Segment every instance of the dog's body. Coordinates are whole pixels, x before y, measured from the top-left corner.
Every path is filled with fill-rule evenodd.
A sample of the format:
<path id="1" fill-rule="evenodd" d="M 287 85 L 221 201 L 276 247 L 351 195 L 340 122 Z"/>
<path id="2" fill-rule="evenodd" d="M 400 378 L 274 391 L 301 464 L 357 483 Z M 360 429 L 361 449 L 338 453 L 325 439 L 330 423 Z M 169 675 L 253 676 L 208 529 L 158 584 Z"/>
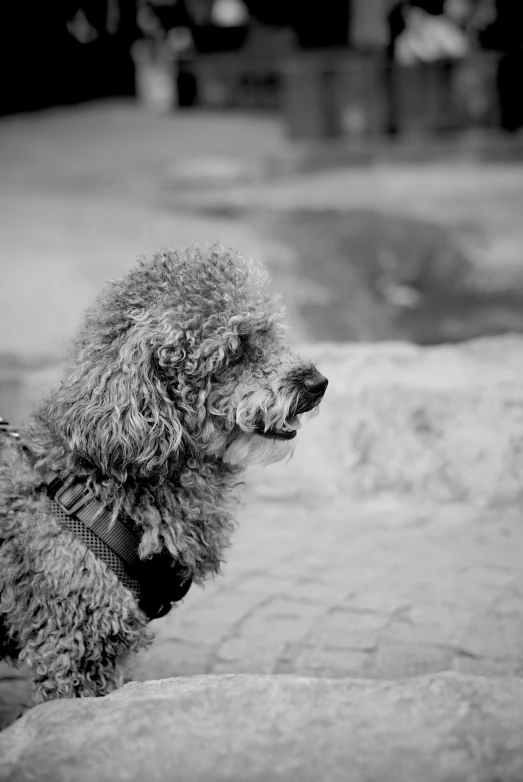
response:
<path id="1" fill-rule="evenodd" d="M 214 247 L 159 254 L 111 285 L 88 313 L 60 387 L 42 404 L 24 438 L 33 455 L 33 465 L 13 438 L 0 437 L 0 657 L 23 660 L 33 670 L 35 702 L 55 698 L 106 694 L 122 684 L 122 660 L 149 643 L 148 620 L 132 591 L 83 541 L 67 529 L 50 507 L 46 490 L 53 476 L 70 476 L 87 484 L 115 518 L 124 517 L 137 534 L 139 560 L 168 556 L 182 576 L 200 583 L 219 570 L 233 527 L 230 500 L 243 467 L 252 462 L 267 463 L 285 457 L 299 425 L 298 415 L 318 406 L 328 382 L 309 364 L 294 356 L 282 342 L 282 312 L 261 268 L 231 251 Z"/>

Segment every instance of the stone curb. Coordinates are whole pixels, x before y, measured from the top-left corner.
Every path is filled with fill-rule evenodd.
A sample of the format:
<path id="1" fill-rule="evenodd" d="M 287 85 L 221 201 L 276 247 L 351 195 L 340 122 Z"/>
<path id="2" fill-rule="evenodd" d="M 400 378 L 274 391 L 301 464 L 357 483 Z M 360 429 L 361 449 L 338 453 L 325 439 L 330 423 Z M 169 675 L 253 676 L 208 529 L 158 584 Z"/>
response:
<path id="1" fill-rule="evenodd" d="M 52 782 L 143 782 L 165 782 L 174 778 L 184 782 L 299 782 L 409 782 L 416 779 L 431 782 L 519 782 L 523 777 L 523 681 L 445 674 L 401 681 L 325 680 L 283 676 L 228 676 L 183 678 L 129 685 L 107 698 L 52 702 L 36 708 L 0 736 L 0 780 Z"/>

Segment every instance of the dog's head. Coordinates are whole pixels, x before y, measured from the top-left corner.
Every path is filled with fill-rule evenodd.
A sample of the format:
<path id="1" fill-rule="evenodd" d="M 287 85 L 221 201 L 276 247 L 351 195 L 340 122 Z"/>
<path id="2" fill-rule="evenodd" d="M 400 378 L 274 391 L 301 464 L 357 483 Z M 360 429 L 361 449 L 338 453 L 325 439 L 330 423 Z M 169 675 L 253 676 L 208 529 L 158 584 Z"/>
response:
<path id="1" fill-rule="evenodd" d="M 316 409 L 324 395 L 328 381 L 308 362 L 302 360 L 288 349 L 285 343 L 285 330 L 282 313 L 274 298 L 272 310 L 247 310 L 242 307 L 240 312 L 228 318 L 228 322 L 218 334 L 218 343 L 213 347 L 218 350 L 219 364 L 206 376 L 205 423 L 198 436 L 205 450 L 232 464 L 270 463 L 281 459 L 292 451 L 293 442 L 301 425 L 300 416 Z"/>
<path id="2" fill-rule="evenodd" d="M 289 453 L 300 424 L 300 416 L 318 407 L 328 383 L 310 362 L 301 360 L 286 347 L 284 315 L 277 297 L 270 290 L 264 268 L 232 251 L 217 247 L 161 253 L 109 286 L 87 316 L 69 372 L 52 407 L 55 426 L 77 456 L 116 480 L 170 473 L 208 457 L 233 465 L 276 461 Z"/>

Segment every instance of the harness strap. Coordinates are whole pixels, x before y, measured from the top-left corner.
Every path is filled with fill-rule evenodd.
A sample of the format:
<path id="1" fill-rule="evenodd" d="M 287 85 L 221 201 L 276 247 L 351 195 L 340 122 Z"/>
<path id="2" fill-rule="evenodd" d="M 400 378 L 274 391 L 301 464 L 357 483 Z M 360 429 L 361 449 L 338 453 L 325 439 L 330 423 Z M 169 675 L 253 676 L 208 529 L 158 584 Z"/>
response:
<path id="1" fill-rule="evenodd" d="M 64 480 L 59 475 L 47 487 L 48 501 L 53 512 L 71 532 L 79 538 L 109 567 L 113 570 L 124 585 L 132 591 L 140 607 L 150 620 L 166 615 L 174 603 L 179 601 L 187 594 L 193 579 L 181 576 L 181 568 L 168 553 L 157 554 L 148 560 L 140 560 L 138 553 L 140 539 L 129 522 L 119 516 L 114 519 L 111 510 L 96 497 L 93 490 L 83 480 L 70 476 Z"/>
<path id="2" fill-rule="evenodd" d="M 66 514 L 60 505 L 47 494 L 46 499 L 47 510 L 56 517 L 61 525 L 69 530 L 74 536 L 78 538 L 100 559 L 113 571 L 125 587 L 131 590 L 139 604 L 141 599 L 141 587 L 139 581 L 129 575 L 122 560 L 109 545 L 105 542 L 101 536 L 87 526 L 80 520 Z"/>
<path id="3" fill-rule="evenodd" d="M 90 531 L 104 542 L 124 563 L 128 567 L 133 568 L 139 560 L 138 551 L 140 539 L 131 526 L 119 517 L 113 520 L 111 510 L 96 497 L 92 489 L 83 482 L 72 477 L 66 480 L 57 477 L 47 486 L 47 494 L 64 513 L 68 517 L 74 517 L 84 524 Z"/>
<path id="4" fill-rule="evenodd" d="M 133 527 L 132 522 L 118 516 L 114 520 L 112 510 L 99 500 L 92 489 L 84 480 L 70 476 L 63 478 L 57 475 L 46 487 L 46 505 L 59 521 L 77 537 L 114 572 L 123 584 L 134 594 L 139 606 L 150 620 L 161 617 L 168 613 L 172 606 L 186 595 L 193 579 L 184 575 L 179 563 L 174 562 L 167 552 L 154 556 L 148 560 L 140 560 L 138 553 L 140 539 Z M 0 418 L 0 432 L 14 438 L 31 461 L 35 462 L 35 457 L 30 448 L 21 442 L 19 434 L 4 419 Z"/>

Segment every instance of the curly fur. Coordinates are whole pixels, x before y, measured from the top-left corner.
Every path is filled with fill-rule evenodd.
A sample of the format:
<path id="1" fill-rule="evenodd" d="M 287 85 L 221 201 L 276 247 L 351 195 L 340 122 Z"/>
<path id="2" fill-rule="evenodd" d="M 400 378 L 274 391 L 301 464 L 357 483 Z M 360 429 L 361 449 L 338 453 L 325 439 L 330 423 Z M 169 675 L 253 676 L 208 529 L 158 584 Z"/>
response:
<path id="1" fill-rule="evenodd" d="M 63 382 L 38 409 L 25 436 L 37 458 L 36 469 L 30 467 L 14 442 L 0 442 L 0 655 L 25 661 L 33 670 L 35 700 L 105 694 L 122 684 L 121 661 L 151 641 L 146 619 L 132 595 L 109 568 L 49 514 L 44 503 L 45 482 L 52 473 L 70 473 L 87 479 L 100 498 L 131 519 L 140 534 L 139 556 L 145 559 L 166 550 L 198 584 L 218 572 L 234 526 L 230 504 L 244 464 L 259 461 L 269 463 L 290 453 L 289 441 L 262 436 L 260 431 L 296 427 L 304 380 L 315 368 L 292 354 L 283 344 L 283 312 L 262 267 L 226 248 L 214 247 L 159 253 L 107 287 L 86 317 L 67 364 Z"/>

